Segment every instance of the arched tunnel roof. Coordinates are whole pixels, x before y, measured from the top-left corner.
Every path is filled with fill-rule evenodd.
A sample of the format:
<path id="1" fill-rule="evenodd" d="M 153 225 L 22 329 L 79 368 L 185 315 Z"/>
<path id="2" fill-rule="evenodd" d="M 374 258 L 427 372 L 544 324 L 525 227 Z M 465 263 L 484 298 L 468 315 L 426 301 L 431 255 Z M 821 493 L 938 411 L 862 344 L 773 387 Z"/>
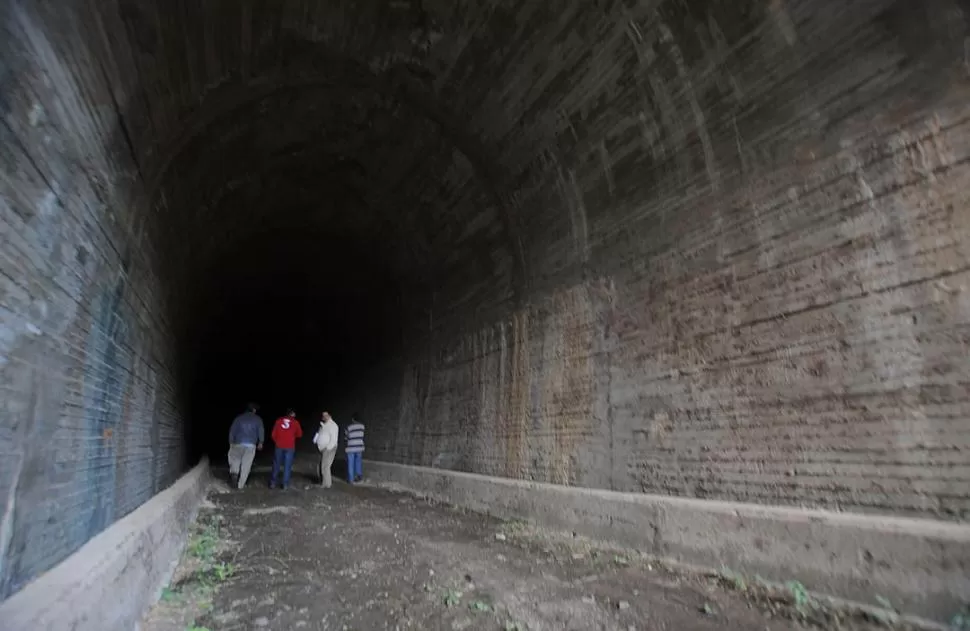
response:
<path id="1" fill-rule="evenodd" d="M 461 21 L 446 8 L 439 17 L 414 4 L 389 4 L 351 11 L 339 3 L 324 3 L 299 20 L 271 11 L 267 16 L 245 5 L 202 9 L 188 18 L 172 8 L 150 5 L 125 10 L 114 30 L 130 33 L 159 22 L 169 27 L 136 37 L 141 59 L 152 58 L 154 73 L 132 58 L 137 81 L 125 91 L 133 96 L 121 113 L 125 131 L 156 208 L 162 249 L 182 267 L 171 277 L 187 279 L 226 257 L 225 253 L 268 228 L 318 234 L 321 255 L 334 263 L 322 269 L 342 269 L 339 260 L 367 258 L 399 280 L 398 286 L 424 292 L 451 279 L 486 278 L 479 291 L 492 292 L 491 301 L 517 300 L 527 280 L 514 183 L 534 160 L 519 138 L 512 138 L 500 104 L 470 101 L 468 92 L 470 57 L 461 45 Z M 229 23 L 238 25 L 240 36 L 220 38 L 214 33 Z M 216 63 L 204 51 L 214 37 L 221 42 Z M 443 39 L 453 42 L 449 53 L 431 45 Z M 195 32 L 199 42 L 184 38 Z"/>
<path id="2" fill-rule="evenodd" d="M 968 513 L 967 437 L 957 418 L 968 409 L 966 362 L 954 358 L 969 321 L 958 282 L 968 270 L 965 177 L 966 16 L 957 1 L 752 0 L 482 2 L 423 0 L 0 0 L 0 237 L 0 379 L 6 393 L 0 437 L 18 457 L 0 466 L 1 597 L 11 593 L 177 478 L 205 437 L 222 450 L 230 415 L 248 399 L 262 397 L 271 411 L 293 403 L 308 413 L 361 411 L 368 420 L 370 456 L 391 461 L 615 490 L 965 518 Z"/>

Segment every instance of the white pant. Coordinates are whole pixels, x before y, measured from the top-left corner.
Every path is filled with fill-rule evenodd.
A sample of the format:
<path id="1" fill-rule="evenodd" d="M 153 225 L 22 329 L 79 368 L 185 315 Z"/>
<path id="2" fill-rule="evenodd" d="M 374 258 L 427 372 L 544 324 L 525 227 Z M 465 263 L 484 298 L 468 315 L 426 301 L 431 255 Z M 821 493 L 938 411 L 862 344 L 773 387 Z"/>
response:
<path id="1" fill-rule="evenodd" d="M 230 446 L 228 457 L 230 473 L 238 476 L 238 488 L 242 489 L 245 485 L 249 475 L 254 458 L 256 449 L 255 446 L 236 444 Z"/>
<path id="2" fill-rule="evenodd" d="M 323 450 L 320 455 L 319 474 L 322 485 L 326 488 L 330 488 L 332 484 L 331 467 L 335 457 L 336 447 L 335 448 Z"/>

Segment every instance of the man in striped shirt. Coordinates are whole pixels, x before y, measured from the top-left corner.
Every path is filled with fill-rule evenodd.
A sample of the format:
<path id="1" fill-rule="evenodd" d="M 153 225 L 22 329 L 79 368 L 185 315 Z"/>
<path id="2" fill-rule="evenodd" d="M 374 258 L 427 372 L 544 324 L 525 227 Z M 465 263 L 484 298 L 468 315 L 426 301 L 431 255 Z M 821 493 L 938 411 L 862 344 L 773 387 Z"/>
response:
<path id="1" fill-rule="evenodd" d="M 348 472 L 348 482 L 352 484 L 362 480 L 362 454 L 364 450 L 364 425 L 360 423 L 356 413 L 351 416 L 351 424 L 345 429 L 346 447 L 346 452 Z"/>

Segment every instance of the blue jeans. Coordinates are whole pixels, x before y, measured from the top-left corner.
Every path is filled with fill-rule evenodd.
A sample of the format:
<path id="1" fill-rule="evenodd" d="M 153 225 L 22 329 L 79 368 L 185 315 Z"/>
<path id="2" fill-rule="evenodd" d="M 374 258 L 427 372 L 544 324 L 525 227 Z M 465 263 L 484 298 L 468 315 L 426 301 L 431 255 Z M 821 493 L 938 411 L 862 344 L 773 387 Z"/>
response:
<path id="1" fill-rule="evenodd" d="M 355 453 L 347 453 L 348 482 L 353 483 L 358 477 L 362 477 L 362 453 L 357 452 Z"/>
<path id="2" fill-rule="evenodd" d="M 283 467 L 283 480 L 282 485 L 284 488 L 289 485 L 295 453 L 295 449 L 283 449 L 276 447 L 274 454 L 270 486 L 275 487 L 277 482 L 279 469 Z"/>

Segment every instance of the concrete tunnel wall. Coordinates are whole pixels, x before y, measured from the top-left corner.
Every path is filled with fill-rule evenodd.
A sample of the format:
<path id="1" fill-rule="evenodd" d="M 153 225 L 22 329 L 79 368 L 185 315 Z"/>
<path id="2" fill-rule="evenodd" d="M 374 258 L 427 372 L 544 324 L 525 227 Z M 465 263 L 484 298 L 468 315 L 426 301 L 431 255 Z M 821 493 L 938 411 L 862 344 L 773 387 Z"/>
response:
<path id="1" fill-rule="evenodd" d="M 304 408 L 359 409 L 368 425 L 371 458 L 598 488 L 964 520 L 970 515 L 970 446 L 968 374 L 970 235 L 965 4 L 954 0 L 908 1 L 456 2 L 1 0 L 0 31 L 0 387 L 0 597 L 8 596 L 175 480 L 194 459 L 206 434 L 222 439 L 212 400 L 236 407 L 242 386 L 290 387 Z"/>

